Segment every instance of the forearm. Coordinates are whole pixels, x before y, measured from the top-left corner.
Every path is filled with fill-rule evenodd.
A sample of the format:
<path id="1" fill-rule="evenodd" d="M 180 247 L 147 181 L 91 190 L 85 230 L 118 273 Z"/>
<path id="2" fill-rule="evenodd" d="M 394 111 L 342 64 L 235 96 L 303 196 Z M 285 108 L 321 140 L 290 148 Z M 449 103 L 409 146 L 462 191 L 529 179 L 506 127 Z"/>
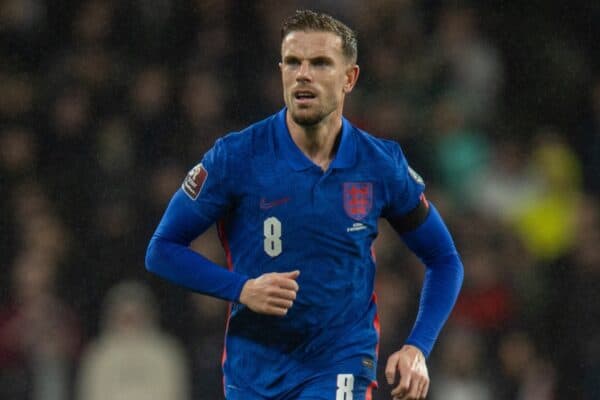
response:
<path id="1" fill-rule="evenodd" d="M 436 340 L 454 305 L 463 280 L 463 267 L 457 254 L 442 257 L 433 265 L 428 265 L 423 284 L 417 317 L 412 330 L 406 342 L 419 348 L 427 358 L 430 353 Z"/>
<path id="2" fill-rule="evenodd" d="M 146 255 L 146 269 L 169 281 L 197 292 L 230 301 L 238 301 L 243 286 L 248 278 L 242 275 L 226 269 L 212 262 L 188 247 L 178 243 L 167 241 L 155 235 L 150 242 Z"/>
<path id="3" fill-rule="evenodd" d="M 214 219 L 192 207 L 190 201 L 182 191 L 178 191 L 171 201 L 150 241 L 146 255 L 146 269 L 172 282 L 197 292 L 232 301 L 237 301 L 247 277 L 221 267 L 189 248 L 190 243 L 213 224 Z"/>
<path id="4" fill-rule="evenodd" d="M 426 271 L 421 294 L 419 309 L 416 320 L 407 342 L 421 349 L 425 356 L 429 355 L 441 330 L 449 315 L 458 296 L 463 279 L 463 266 L 450 234 L 436 209 L 431 204 L 428 216 L 419 227 L 401 236 L 409 248 L 419 257 L 426 267 Z"/>

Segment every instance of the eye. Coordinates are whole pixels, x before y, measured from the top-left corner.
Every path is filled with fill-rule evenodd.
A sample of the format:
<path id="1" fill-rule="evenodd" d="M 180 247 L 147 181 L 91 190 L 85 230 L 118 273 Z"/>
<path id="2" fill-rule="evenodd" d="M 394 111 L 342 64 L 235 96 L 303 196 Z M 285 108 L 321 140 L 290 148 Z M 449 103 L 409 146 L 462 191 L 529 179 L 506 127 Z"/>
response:
<path id="1" fill-rule="evenodd" d="M 324 67 L 329 66 L 332 64 L 331 60 L 328 59 L 323 57 L 319 57 L 312 60 L 311 64 L 316 67 Z"/>
<path id="2" fill-rule="evenodd" d="M 285 65 L 291 67 L 296 67 L 300 65 L 300 63 L 299 59 L 292 57 L 286 57 L 283 62 L 284 64 Z"/>

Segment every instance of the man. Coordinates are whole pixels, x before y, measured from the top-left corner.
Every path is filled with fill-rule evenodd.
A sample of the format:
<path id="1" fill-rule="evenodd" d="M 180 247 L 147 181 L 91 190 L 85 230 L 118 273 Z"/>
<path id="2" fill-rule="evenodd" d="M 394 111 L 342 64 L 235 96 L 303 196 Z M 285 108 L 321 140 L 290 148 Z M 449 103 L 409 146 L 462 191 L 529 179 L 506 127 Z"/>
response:
<path id="1" fill-rule="evenodd" d="M 423 399 L 428 392 L 429 380 L 425 361 L 453 305 L 462 282 L 462 265 L 450 236 L 435 208 L 425 200 L 423 180 L 408 166 L 397 143 L 377 139 L 356 128 L 341 116 L 345 97 L 353 89 L 359 74 L 356 34 L 346 26 L 328 15 L 300 10 L 283 24 L 280 67 L 286 107 L 276 114 L 239 132 L 222 137 L 189 174 L 174 196 L 149 245 L 146 260 L 148 270 L 192 290 L 232 302 L 223 355 L 224 389 L 227 400 L 280 399 L 362 400 L 370 398 L 375 382 L 379 330 L 373 286 L 375 266 L 371 251 L 379 217 L 386 217 L 427 268 L 417 320 L 408 341 L 387 362 L 386 375 L 393 399 Z M 224 270 L 188 248 L 189 243 L 217 220 L 230 270 Z"/>

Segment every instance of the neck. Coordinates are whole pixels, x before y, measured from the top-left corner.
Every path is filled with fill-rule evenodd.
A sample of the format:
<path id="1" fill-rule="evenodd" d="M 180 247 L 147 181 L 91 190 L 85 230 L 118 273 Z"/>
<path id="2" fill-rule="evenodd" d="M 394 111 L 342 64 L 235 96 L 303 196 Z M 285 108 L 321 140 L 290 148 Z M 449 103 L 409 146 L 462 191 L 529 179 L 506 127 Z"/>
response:
<path id="1" fill-rule="evenodd" d="M 286 122 L 293 141 L 304 154 L 314 163 L 326 171 L 335 156 L 337 148 L 337 140 L 340 134 L 342 123 L 341 112 L 335 111 L 318 124 L 310 126 L 306 126 L 300 125 L 293 121 L 289 111 L 286 114 Z"/>

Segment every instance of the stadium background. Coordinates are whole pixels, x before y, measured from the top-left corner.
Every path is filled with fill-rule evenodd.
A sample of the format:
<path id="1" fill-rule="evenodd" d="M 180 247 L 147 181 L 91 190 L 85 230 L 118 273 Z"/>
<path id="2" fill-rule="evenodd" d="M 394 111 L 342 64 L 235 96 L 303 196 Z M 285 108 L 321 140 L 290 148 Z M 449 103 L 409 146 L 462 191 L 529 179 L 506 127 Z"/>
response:
<path id="1" fill-rule="evenodd" d="M 411 164 L 428 183 L 428 197 L 439 206 L 456 238 L 466 269 L 464 287 L 455 310 L 429 361 L 433 399 L 600 399 L 600 297 L 596 288 L 600 272 L 600 3 L 591 1 L 485 1 L 477 2 L 324 0 L 320 1 L 84 0 L 79 1 L 7 0 L 0 2 L 0 399 L 92 399 L 98 384 L 119 394 L 105 398 L 156 398 L 221 399 L 220 361 L 226 304 L 180 290 L 147 274 L 143 265 L 145 246 L 173 190 L 217 137 L 277 111 L 282 105 L 277 65 L 280 21 L 298 7 L 311 7 L 332 13 L 358 31 L 361 78 L 347 105 L 347 117 L 365 130 L 400 141 Z M 423 270 L 383 222 L 377 243 L 379 300 L 382 330 L 381 359 L 399 347 L 413 322 Z M 194 246 L 222 263 L 224 258 L 214 231 Z M 132 351 L 128 362 L 108 350 L 119 346 Z M 388 398 L 388 387 L 382 378 L 376 399 Z M 153 363 L 143 356 L 163 348 Z"/>

